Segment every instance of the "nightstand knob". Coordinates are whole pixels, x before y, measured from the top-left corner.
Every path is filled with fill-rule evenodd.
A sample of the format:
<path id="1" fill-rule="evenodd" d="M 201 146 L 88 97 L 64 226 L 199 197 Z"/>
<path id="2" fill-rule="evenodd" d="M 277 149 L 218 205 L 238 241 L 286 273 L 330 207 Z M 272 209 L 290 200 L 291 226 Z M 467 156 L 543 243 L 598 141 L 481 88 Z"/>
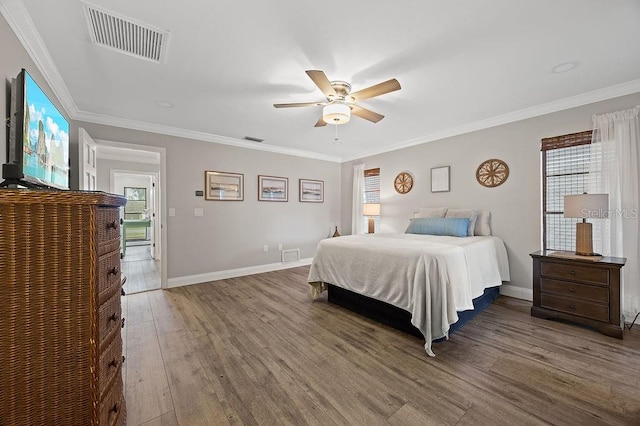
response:
<path id="1" fill-rule="evenodd" d="M 570 271 L 570 275 L 575 275 L 576 274 L 575 271 L 571 270 L 573 271 Z"/>
<path id="2" fill-rule="evenodd" d="M 569 292 L 571 293 L 575 293 L 575 288 L 571 287 L 570 289 L 569 287 Z"/>
<path id="3" fill-rule="evenodd" d="M 569 305 L 569 308 L 573 310 L 575 310 L 575 305 Z"/>

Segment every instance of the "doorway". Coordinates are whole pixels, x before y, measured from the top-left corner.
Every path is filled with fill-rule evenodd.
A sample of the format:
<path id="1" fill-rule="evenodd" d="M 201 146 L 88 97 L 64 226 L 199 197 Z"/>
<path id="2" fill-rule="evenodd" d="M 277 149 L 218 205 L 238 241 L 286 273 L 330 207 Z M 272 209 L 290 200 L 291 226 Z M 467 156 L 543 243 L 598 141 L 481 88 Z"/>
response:
<path id="1" fill-rule="evenodd" d="M 122 195 L 129 199 L 127 208 L 122 210 L 121 215 L 123 223 L 122 273 L 127 278 L 124 288 L 127 294 L 167 287 L 166 233 L 163 224 L 166 201 L 165 187 L 166 155 L 165 148 L 101 140 L 96 140 L 97 189 Z M 129 222 L 125 230 L 125 221 Z"/>

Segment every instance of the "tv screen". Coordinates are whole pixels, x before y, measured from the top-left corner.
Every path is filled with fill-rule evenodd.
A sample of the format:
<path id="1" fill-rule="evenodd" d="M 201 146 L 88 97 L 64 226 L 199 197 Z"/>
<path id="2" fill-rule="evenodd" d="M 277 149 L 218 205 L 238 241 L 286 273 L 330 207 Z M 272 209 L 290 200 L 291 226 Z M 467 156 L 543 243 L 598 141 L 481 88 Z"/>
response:
<path id="1" fill-rule="evenodd" d="M 8 162 L 2 166 L 3 181 L 0 186 L 19 186 L 47 188 L 69 189 L 69 124 L 59 111 L 27 72 L 23 69 L 12 83 L 10 127 L 8 149 Z"/>

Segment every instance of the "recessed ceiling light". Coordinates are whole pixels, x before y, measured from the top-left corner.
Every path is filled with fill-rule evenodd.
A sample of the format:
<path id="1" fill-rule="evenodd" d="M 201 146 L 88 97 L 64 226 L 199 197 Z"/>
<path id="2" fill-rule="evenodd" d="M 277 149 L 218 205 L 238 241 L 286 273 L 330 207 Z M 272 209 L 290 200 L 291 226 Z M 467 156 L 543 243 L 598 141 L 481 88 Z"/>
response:
<path id="1" fill-rule="evenodd" d="M 164 101 L 158 100 L 160 101 L 156 101 L 156 105 L 166 108 L 171 108 L 175 106 L 171 103 L 166 101 Z"/>
<path id="2" fill-rule="evenodd" d="M 580 63 L 581 62 L 575 61 L 570 61 L 572 62 L 567 62 L 559 64 L 553 67 L 551 70 L 552 73 L 564 73 L 572 70 L 576 68 L 577 68 Z"/>

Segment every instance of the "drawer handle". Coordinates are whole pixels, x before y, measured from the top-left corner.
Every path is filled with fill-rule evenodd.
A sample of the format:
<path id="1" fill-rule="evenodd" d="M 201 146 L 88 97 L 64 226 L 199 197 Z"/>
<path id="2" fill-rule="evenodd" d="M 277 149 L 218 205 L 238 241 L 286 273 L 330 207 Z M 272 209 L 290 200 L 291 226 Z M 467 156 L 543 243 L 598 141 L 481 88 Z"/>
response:
<path id="1" fill-rule="evenodd" d="M 122 362 L 124 365 L 124 363 L 126 359 L 126 358 L 123 354 L 122 358 Z"/>
<path id="2" fill-rule="evenodd" d="M 117 275 L 119 271 L 119 270 L 117 266 L 114 266 L 108 270 L 108 275 L 112 275 L 110 274 Z"/>
<path id="3" fill-rule="evenodd" d="M 108 319 L 108 322 L 114 321 L 114 322 L 116 321 L 118 317 L 117 318 L 117 313 L 113 313 Z"/>
<path id="4" fill-rule="evenodd" d="M 569 292 L 571 293 L 575 293 L 575 288 L 571 287 L 570 289 L 569 287 Z"/>
<path id="5" fill-rule="evenodd" d="M 575 310 L 575 305 L 569 305 L 569 308 L 573 310 Z"/>
<path id="6" fill-rule="evenodd" d="M 121 328 L 124 328 L 125 326 L 125 318 L 122 318 L 121 321 Z"/>
<path id="7" fill-rule="evenodd" d="M 115 369 L 118 365 L 118 362 L 115 358 L 111 360 L 108 364 L 109 367 L 114 367 Z"/>
<path id="8" fill-rule="evenodd" d="M 577 273 L 573 270 L 571 270 L 570 273 L 570 275 L 574 275 Z"/>
<path id="9" fill-rule="evenodd" d="M 116 402 L 111 408 L 109 411 L 111 413 L 117 413 L 119 409 L 119 403 Z"/>
<path id="10" fill-rule="evenodd" d="M 112 221 L 107 223 L 107 229 L 112 229 L 117 230 L 118 228 L 118 221 L 114 220 Z"/>

